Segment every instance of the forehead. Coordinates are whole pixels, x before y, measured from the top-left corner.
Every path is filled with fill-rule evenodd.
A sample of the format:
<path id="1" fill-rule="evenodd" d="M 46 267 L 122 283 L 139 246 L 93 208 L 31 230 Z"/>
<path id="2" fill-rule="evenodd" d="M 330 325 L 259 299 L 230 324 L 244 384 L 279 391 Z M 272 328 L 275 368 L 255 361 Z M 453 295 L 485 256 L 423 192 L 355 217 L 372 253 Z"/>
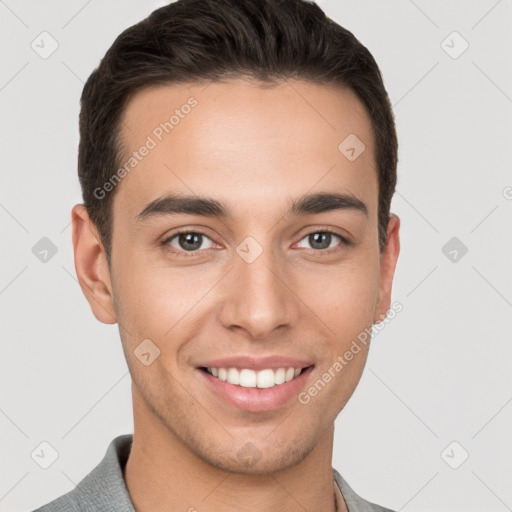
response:
<path id="1" fill-rule="evenodd" d="M 121 210 L 133 217 L 149 202 L 168 193 L 178 193 L 216 196 L 233 204 L 233 210 L 240 206 L 252 207 L 265 202 L 267 208 L 283 199 L 317 191 L 333 190 L 350 193 L 364 200 L 371 212 L 377 205 L 377 179 L 371 121 L 363 105 L 352 91 L 300 81 L 286 81 L 271 87 L 240 79 L 226 82 L 179 84 L 147 88 L 134 95 L 123 112 L 121 127 L 122 148 L 120 152 L 121 163 L 125 170 L 114 201 L 114 211 Z"/>

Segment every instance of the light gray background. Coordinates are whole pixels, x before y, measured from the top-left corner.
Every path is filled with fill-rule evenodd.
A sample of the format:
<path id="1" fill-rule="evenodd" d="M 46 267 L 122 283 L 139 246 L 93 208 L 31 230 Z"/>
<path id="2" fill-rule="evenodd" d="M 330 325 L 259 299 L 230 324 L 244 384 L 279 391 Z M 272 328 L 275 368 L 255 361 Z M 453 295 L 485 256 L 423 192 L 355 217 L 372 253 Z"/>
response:
<path id="1" fill-rule="evenodd" d="M 510 321 L 512 310 L 512 171 L 512 4 L 510 0 L 453 1 L 427 0 L 355 1 L 324 0 L 319 2 L 328 15 L 353 32 L 370 49 L 379 64 L 395 110 L 400 145 L 399 184 L 391 209 L 401 217 L 401 250 L 392 297 L 403 304 L 404 310 L 374 339 L 367 366 L 356 393 L 337 420 L 333 464 L 362 497 L 400 511 L 512 511 L 512 354 Z M 116 326 L 97 323 L 76 281 L 71 243 L 70 208 L 81 199 L 76 170 L 79 100 L 83 83 L 115 38 L 123 30 L 166 2 L 77 0 L 67 1 L 0 1 L 2 58 L 0 86 L 2 151 L 0 209 L 2 227 L 0 293 L 2 313 L 0 431 L 1 435 L 0 502 L 1 511 L 28 511 L 68 491 L 99 462 L 112 438 L 133 429 L 129 376 Z M 38 466 L 29 455 L 45 440 L 57 450 L 60 457 L 46 470 Z M 49 32 L 60 47 L 44 60 L 30 46 L 43 30 Z M 441 43 L 456 30 L 470 45 L 457 59 L 447 54 Z M 47 237 L 57 246 L 58 253 L 44 264 L 31 251 L 40 238 Z M 455 236 L 469 249 L 454 263 L 441 250 Z M 446 42 L 453 55 L 464 43 L 452 36 Z M 450 468 L 466 453 L 470 456 L 458 469 Z"/>

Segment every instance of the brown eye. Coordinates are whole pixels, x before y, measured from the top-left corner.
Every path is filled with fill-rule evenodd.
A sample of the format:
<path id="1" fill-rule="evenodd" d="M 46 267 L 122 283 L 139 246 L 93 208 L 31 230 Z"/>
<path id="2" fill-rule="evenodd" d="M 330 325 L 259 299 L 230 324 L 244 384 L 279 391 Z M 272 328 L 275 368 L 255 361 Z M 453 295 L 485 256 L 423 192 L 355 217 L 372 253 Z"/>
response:
<path id="1" fill-rule="evenodd" d="M 317 231 L 307 235 L 299 242 L 299 247 L 304 247 L 302 244 L 304 240 L 305 241 L 310 244 L 310 247 L 305 247 L 317 250 L 322 250 L 329 249 L 337 245 L 341 245 L 335 243 L 337 239 L 343 243 L 345 242 L 345 239 L 339 235 L 328 231 Z M 334 241 L 335 245 L 331 245 Z"/>
<path id="2" fill-rule="evenodd" d="M 178 251 L 193 252 L 203 249 L 209 249 L 212 245 L 211 239 L 202 233 L 189 231 L 178 233 L 167 239 L 163 244 L 170 245 L 174 249 Z M 210 241 L 210 246 L 207 242 L 205 247 L 204 245 L 204 240 Z"/>

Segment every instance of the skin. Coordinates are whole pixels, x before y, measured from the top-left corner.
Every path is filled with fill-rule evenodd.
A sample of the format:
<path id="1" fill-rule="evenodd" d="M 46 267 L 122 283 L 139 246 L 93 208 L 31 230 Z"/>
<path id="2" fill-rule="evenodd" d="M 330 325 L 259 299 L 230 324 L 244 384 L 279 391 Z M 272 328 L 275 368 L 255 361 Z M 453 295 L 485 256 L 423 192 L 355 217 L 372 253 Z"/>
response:
<path id="1" fill-rule="evenodd" d="M 283 355 L 312 360 L 315 366 L 305 387 L 309 387 L 348 349 L 359 333 L 384 317 L 390 306 L 392 282 L 399 253 L 399 217 L 391 215 L 386 248 L 379 254 L 377 224 L 378 186 L 370 119 L 358 98 L 349 90 L 291 80 L 270 88 L 241 78 L 218 83 L 159 86 L 144 90 L 132 97 L 123 114 L 124 157 L 141 146 L 152 131 L 193 95 L 199 104 L 120 182 L 114 196 L 112 272 L 108 267 L 99 235 L 82 204 L 72 209 L 75 264 L 79 282 L 96 318 L 103 323 L 118 323 L 124 351 L 131 374 L 134 417 L 134 441 L 123 476 L 137 512 L 173 510 L 256 511 L 336 510 L 332 469 L 334 421 L 355 390 L 367 361 L 368 344 L 306 406 L 293 399 L 277 410 L 262 413 L 246 412 L 227 404 L 207 388 L 197 374 L 198 361 L 233 355 Z M 189 214 L 162 215 L 137 222 L 136 217 L 148 203 L 170 192 L 213 197 L 227 205 L 234 216 L 226 220 Z M 297 216 L 287 215 L 290 200 L 303 195 L 320 191 L 352 194 L 367 205 L 368 215 L 349 209 Z M 177 240 L 163 244 L 179 227 L 205 234 L 202 246 L 186 259 L 175 254 L 188 252 Z M 355 133 L 367 148 L 355 161 L 349 161 L 337 148 L 346 135 Z M 250 265 L 237 254 L 236 247 L 248 236 L 255 238 L 264 251 Z M 327 227 L 354 243 L 346 247 L 334 234 L 329 249 L 318 249 L 307 235 L 321 232 Z M 150 339 L 160 350 L 160 356 L 146 367 L 133 353 L 143 339 Z M 236 455 L 251 440 L 261 458 L 252 465 Z M 342 499 L 339 511 L 347 510 Z"/>

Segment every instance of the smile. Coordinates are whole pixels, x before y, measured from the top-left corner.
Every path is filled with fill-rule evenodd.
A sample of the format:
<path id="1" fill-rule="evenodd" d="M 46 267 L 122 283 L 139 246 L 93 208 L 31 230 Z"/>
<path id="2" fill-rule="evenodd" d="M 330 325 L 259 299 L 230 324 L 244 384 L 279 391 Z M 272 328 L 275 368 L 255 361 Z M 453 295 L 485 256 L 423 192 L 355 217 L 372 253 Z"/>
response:
<path id="1" fill-rule="evenodd" d="M 210 392 L 223 402 L 235 408 L 255 413 L 269 412 L 290 405 L 306 385 L 315 365 L 303 367 L 285 367 L 253 369 L 245 368 L 225 367 L 201 366 L 196 369 L 197 374 Z"/>
<path id="2" fill-rule="evenodd" d="M 259 371 L 255 371 L 251 369 L 244 368 L 240 369 L 236 368 L 212 368 L 203 368 L 207 373 L 220 380 L 235 385 L 247 388 L 269 388 L 289 382 L 300 375 L 303 369 L 290 367 L 286 368 L 282 367 L 277 369 L 264 369 Z"/>

